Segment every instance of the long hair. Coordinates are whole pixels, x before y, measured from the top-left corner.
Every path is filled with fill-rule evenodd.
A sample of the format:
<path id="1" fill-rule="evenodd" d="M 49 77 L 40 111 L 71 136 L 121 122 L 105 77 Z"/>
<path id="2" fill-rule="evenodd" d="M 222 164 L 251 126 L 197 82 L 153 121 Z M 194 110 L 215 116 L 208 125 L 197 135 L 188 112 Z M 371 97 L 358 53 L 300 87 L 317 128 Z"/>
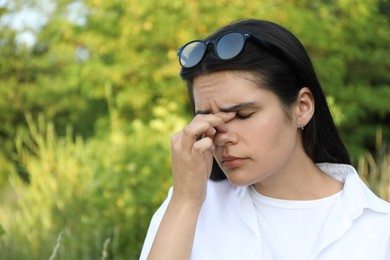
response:
<path id="1" fill-rule="evenodd" d="M 267 43 L 271 48 L 266 48 L 249 39 L 246 43 L 243 51 L 236 57 L 230 60 L 221 60 L 215 55 L 212 44 L 208 46 L 205 55 L 199 64 L 191 68 L 182 68 L 180 75 L 186 83 L 190 99 L 194 107 L 193 86 L 194 77 L 218 71 L 238 71 L 251 73 L 254 77 L 258 86 L 266 87 L 277 95 L 283 106 L 289 107 L 295 102 L 300 89 L 307 86 L 312 92 L 315 102 L 315 110 L 312 118 L 305 127 L 302 133 L 303 147 L 314 163 L 326 162 L 350 164 L 350 157 L 338 133 L 324 94 L 308 54 L 301 42 L 290 32 L 282 26 L 269 21 L 250 19 L 246 19 L 227 25 L 205 39 L 213 41 L 223 34 L 229 32 L 247 32 L 255 35 Z M 214 161 L 210 179 L 215 180 L 227 179 L 215 160 Z"/>

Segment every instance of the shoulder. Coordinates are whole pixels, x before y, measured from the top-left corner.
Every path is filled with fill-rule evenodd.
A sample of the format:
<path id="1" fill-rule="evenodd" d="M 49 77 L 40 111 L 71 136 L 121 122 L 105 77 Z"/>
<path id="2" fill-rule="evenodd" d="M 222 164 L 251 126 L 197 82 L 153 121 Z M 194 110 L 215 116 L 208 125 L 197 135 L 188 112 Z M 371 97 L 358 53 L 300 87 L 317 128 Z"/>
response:
<path id="1" fill-rule="evenodd" d="M 353 166 L 345 164 L 325 163 L 321 163 L 316 165 L 323 171 L 330 176 L 344 183 L 343 193 L 343 197 L 349 208 L 353 211 L 359 211 L 362 209 L 367 209 L 371 210 L 375 212 L 386 214 L 390 214 L 390 203 L 378 197 L 367 185 L 360 177 L 358 173 Z"/>
<path id="2" fill-rule="evenodd" d="M 209 180 L 207 184 L 207 194 L 206 199 L 202 208 L 207 207 L 216 207 L 213 205 L 223 205 L 228 202 L 238 201 L 240 196 L 241 190 L 245 189 L 245 187 L 238 187 L 232 184 L 227 180 L 217 181 Z M 159 222 L 164 214 L 172 196 L 173 191 L 173 187 L 171 187 L 168 192 L 167 196 L 165 200 L 155 213 L 152 220 L 153 221 Z"/>
<path id="3" fill-rule="evenodd" d="M 208 183 L 208 187 L 207 192 L 217 192 L 218 194 L 222 192 L 223 193 L 227 193 L 236 192 L 239 187 L 236 186 L 232 184 L 226 179 L 224 180 L 217 181 L 209 180 Z"/>
<path id="4" fill-rule="evenodd" d="M 240 209 L 241 200 L 240 191 L 246 187 L 239 187 L 232 184 L 227 180 L 218 181 L 214 181 L 210 180 L 208 183 L 206 199 L 202 207 L 200 218 L 201 219 L 205 218 L 208 222 L 208 220 L 211 216 L 217 218 L 223 219 L 227 221 L 230 217 L 235 218 L 238 213 L 239 213 Z M 225 215 L 231 215 L 228 217 Z"/>
<path id="5" fill-rule="evenodd" d="M 227 180 L 218 181 L 214 181 L 210 180 L 208 182 L 207 195 L 205 203 L 206 205 L 216 203 L 222 203 L 227 202 L 238 201 L 239 199 L 241 190 L 245 188 L 243 187 L 239 187 L 232 184 Z"/>

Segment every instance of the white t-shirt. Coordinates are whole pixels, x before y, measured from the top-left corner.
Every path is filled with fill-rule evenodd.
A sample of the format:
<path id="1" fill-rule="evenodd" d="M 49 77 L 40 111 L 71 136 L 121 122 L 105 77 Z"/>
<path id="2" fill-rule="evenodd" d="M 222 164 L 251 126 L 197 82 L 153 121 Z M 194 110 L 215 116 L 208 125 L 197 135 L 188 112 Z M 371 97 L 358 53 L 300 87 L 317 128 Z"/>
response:
<path id="1" fill-rule="evenodd" d="M 255 204 L 250 194 L 250 186 L 236 187 L 227 180 L 217 182 L 209 181 L 207 188 L 207 197 L 200 212 L 194 239 L 191 260 L 270 260 L 298 259 L 303 260 L 390 260 L 390 203 L 383 201 L 370 191 L 360 178 L 354 168 L 349 165 L 322 163 L 317 166 L 330 176 L 344 184 L 342 192 L 329 199 L 325 198 L 324 204 L 329 203 L 327 211 L 326 206 L 308 207 L 309 212 L 305 212 L 305 218 L 299 215 L 307 209 L 295 210 L 283 209 L 284 204 L 277 201 L 280 209 L 278 214 L 263 213 L 264 217 L 263 223 L 258 223 L 258 215 Z M 161 221 L 167 208 L 173 190 L 171 188 L 167 198 L 153 217 L 141 253 L 140 260 L 146 260 Z M 288 200 L 288 204 L 304 205 L 306 201 L 295 203 Z M 288 221 L 284 221 L 286 217 L 283 210 L 287 211 Z M 279 258 L 279 252 L 288 256 Z M 299 255 L 305 255 L 310 254 L 310 258 Z M 329 212 L 329 216 L 320 212 Z M 290 246 L 299 250 L 288 249 Z"/>
<path id="2" fill-rule="evenodd" d="M 272 260 L 276 259 L 281 260 L 290 260 L 295 259 L 300 260 L 305 259 L 309 259 L 313 252 L 320 237 L 327 219 L 336 200 L 340 197 L 341 191 L 335 194 L 325 198 L 314 200 L 286 200 L 276 199 L 264 196 L 257 192 L 252 185 L 249 189 L 249 193 L 255 208 L 259 231 L 262 235 L 261 240 L 263 250 L 261 259 Z"/>

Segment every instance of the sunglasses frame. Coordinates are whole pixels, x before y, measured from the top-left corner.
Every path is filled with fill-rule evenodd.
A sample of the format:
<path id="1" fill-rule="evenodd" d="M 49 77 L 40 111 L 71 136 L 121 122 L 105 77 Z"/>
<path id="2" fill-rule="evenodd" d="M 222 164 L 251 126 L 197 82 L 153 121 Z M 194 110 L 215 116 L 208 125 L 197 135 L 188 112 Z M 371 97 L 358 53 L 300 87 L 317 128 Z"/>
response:
<path id="1" fill-rule="evenodd" d="M 267 50 L 273 52 L 273 49 L 271 45 L 257 36 L 253 34 L 248 32 L 236 31 L 231 31 L 223 34 L 217 38 L 215 39 L 206 41 L 202 40 L 194 40 L 187 43 L 180 48 L 178 49 L 177 54 L 179 57 L 179 61 L 180 65 L 184 68 L 190 68 L 194 67 L 200 63 L 205 55 L 207 50 L 207 46 L 211 43 L 214 47 L 214 50 L 215 54 L 219 59 L 223 60 L 227 60 L 232 59 L 238 56 L 243 50 L 248 39 L 252 39 L 258 44 Z M 242 37 L 243 42 L 239 52 L 238 52 L 230 58 L 225 59 L 220 56 L 218 52 L 218 45 L 223 37 L 230 35 L 231 34 L 240 34 L 243 38 Z M 187 66 L 183 65 L 182 61 L 182 57 L 183 51 L 190 45 L 194 43 L 201 43 L 203 46 L 202 55 L 200 55 L 199 61 L 190 66 Z"/>

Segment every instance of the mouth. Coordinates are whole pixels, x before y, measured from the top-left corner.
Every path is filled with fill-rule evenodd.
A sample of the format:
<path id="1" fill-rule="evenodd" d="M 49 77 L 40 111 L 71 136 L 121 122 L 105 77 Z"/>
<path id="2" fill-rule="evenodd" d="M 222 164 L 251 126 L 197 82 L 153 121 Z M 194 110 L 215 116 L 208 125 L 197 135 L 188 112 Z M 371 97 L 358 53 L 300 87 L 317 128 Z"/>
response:
<path id="1" fill-rule="evenodd" d="M 247 159 L 248 158 L 243 158 L 231 156 L 223 156 L 221 159 L 221 163 L 223 167 L 230 169 L 236 168 L 241 166 Z"/>

